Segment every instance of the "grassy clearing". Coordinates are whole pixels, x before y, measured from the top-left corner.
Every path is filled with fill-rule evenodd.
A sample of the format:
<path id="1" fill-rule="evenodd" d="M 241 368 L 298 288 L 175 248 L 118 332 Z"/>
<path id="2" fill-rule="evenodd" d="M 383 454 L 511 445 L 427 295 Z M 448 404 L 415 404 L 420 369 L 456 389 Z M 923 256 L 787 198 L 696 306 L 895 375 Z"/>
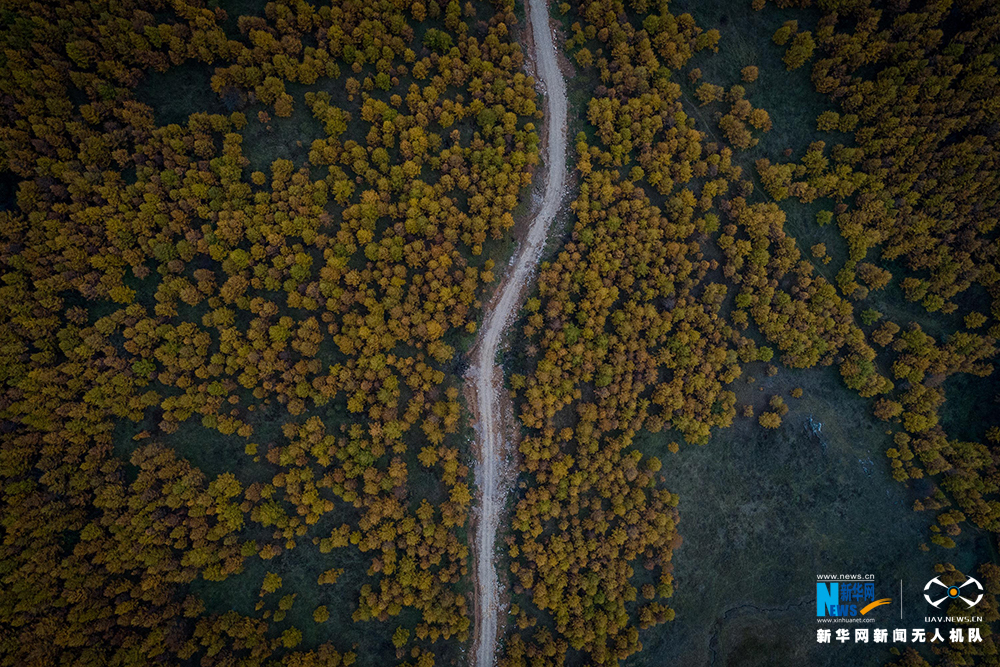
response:
<path id="1" fill-rule="evenodd" d="M 0 212 L 11 211 L 15 210 L 17 206 L 16 196 L 19 180 L 17 176 L 9 172 L 5 172 L 0 175 Z"/>
<path id="2" fill-rule="evenodd" d="M 219 97 L 211 88 L 211 78 L 214 73 L 214 67 L 194 61 L 189 61 L 180 65 L 172 67 L 165 72 L 147 72 L 143 80 L 134 91 L 137 100 L 150 106 L 153 110 L 154 119 L 158 125 L 176 124 L 184 126 L 192 113 L 209 113 L 224 114 L 228 112 Z"/>
<path id="3" fill-rule="evenodd" d="M 273 110 L 261 104 L 255 104 L 243 110 L 247 117 L 247 125 L 242 132 L 243 140 L 243 152 L 250 162 L 249 169 L 270 175 L 272 162 L 279 159 L 290 160 L 297 170 L 307 161 L 312 142 L 325 136 L 322 125 L 313 116 L 304 99 L 305 92 L 337 88 L 343 85 L 325 78 L 315 86 L 285 85 L 295 100 L 292 115 L 284 118 L 276 116 Z M 270 118 L 266 123 L 260 122 L 257 114 L 264 110 Z"/>
<path id="4" fill-rule="evenodd" d="M 183 458 L 202 471 L 209 480 L 225 472 L 232 472 L 244 486 L 254 482 L 269 483 L 278 469 L 265 462 L 255 462 L 244 451 L 247 440 L 237 435 L 225 435 L 201 425 L 196 415 L 181 423 L 176 433 L 166 434 L 157 431 L 159 409 L 148 410 L 144 420 L 137 422 L 122 420 L 116 426 L 114 440 L 116 454 L 127 461 L 136 448 L 150 440 L 133 441 L 132 436 L 144 430 L 155 434 L 152 439 L 173 449 L 179 458 Z"/>
<path id="5" fill-rule="evenodd" d="M 206 6 L 211 9 L 219 7 L 227 11 L 227 19 L 222 25 L 229 39 L 239 39 L 238 20 L 240 16 L 264 16 L 266 6 L 269 0 L 208 0 Z"/>
<path id="6" fill-rule="evenodd" d="M 789 72 L 782 60 L 785 49 L 771 42 L 771 36 L 786 20 L 797 19 L 801 30 L 808 30 L 818 16 L 807 10 L 779 10 L 770 6 L 759 12 L 752 10 L 749 2 L 719 3 L 700 3 L 683 0 L 671 8 L 674 13 L 689 12 L 704 29 L 717 28 L 721 35 L 718 53 L 704 52 L 695 55 L 684 72 L 675 73 L 675 79 L 682 87 L 685 110 L 694 115 L 700 129 L 707 132 L 711 140 L 723 139 L 717 125 L 718 119 L 728 108 L 728 103 L 716 103 L 701 108 L 694 94 L 698 84 L 706 82 L 729 88 L 738 84 L 746 89 L 746 97 L 753 106 L 766 109 L 774 125 L 768 133 L 754 133 L 759 139 L 759 144 L 746 151 L 735 150 L 734 161 L 743 168 L 745 178 L 751 179 L 756 187 L 750 201 L 771 201 L 757 175 L 755 162 L 764 157 L 773 163 L 794 161 L 801 158 L 810 143 L 823 139 L 829 148 L 838 143 L 850 145 L 852 138 L 849 134 L 816 131 L 816 117 L 831 107 L 829 101 L 813 89 L 810 79 L 811 63 Z M 825 243 L 832 262 L 826 265 L 816 262 L 818 272 L 831 281 L 847 258 L 847 246 L 834 225 L 820 226 L 816 224 L 816 212 L 833 209 L 833 201 L 824 198 L 806 206 L 787 198 L 780 205 L 787 217 L 786 228 L 798 240 L 800 249 L 808 258 L 813 244 Z M 758 79 L 750 84 L 741 80 L 741 68 L 756 65 L 759 73 Z M 695 84 L 691 82 L 686 73 L 696 67 L 703 74 Z"/>
<path id="7" fill-rule="evenodd" d="M 282 621 L 269 620 L 272 637 L 291 627 L 297 628 L 304 634 L 300 648 L 311 648 L 329 641 L 341 652 L 352 650 L 357 653 L 359 666 L 375 666 L 388 664 L 395 661 L 395 649 L 389 640 L 396 627 L 415 620 L 404 615 L 384 622 L 374 621 L 356 624 L 352 617 L 362 585 L 371 582 L 365 573 L 371 560 L 352 547 L 323 554 L 308 541 L 303 541 L 298 547 L 268 561 L 257 558 L 248 559 L 244 572 L 221 582 L 196 581 L 191 588 L 204 602 L 209 613 L 222 613 L 233 610 L 250 617 L 260 617 L 266 610 L 277 611 L 279 600 L 290 593 L 296 595 L 293 604 Z M 264 577 L 269 571 L 282 577 L 282 587 L 275 592 L 259 596 Z M 343 568 L 344 572 L 335 584 L 318 585 L 317 577 L 330 568 Z M 327 607 L 331 617 L 323 623 L 316 623 L 312 613 L 321 605 Z M 258 612 L 254 607 L 263 598 L 265 606 Z"/>
<path id="8" fill-rule="evenodd" d="M 689 62 L 688 69 L 699 68 L 702 73 L 701 80 L 728 88 L 736 84 L 743 85 L 753 106 L 767 109 L 773 123 L 773 130 L 760 136 L 760 144 L 745 153 L 755 160 L 760 157 L 787 160 L 781 153 L 788 148 L 793 148 L 793 160 L 801 157 L 809 143 L 818 139 L 826 140 L 829 144 L 849 142 L 850 135 L 816 131 L 816 116 L 830 108 L 829 100 L 813 89 L 810 79 L 811 63 L 788 72 L 782 60 L 785 48 L 771 43 L 771 36 L 786 20 L 799 20 L 800 30 L 810 30 L 820 15 L 813 10 L 781 10 L 771 6 L 762 11 L 753 11 L 748 1 L 713 3 L 679 0 L 670 7 L 674 14 L 689 12 L 703 29 L 718 29 L 721 35 L 718 53 L 700 52 Z M 740 69 L 750 65 L 758 67 L 759 77 L 753 84 L 741 81 Z M 689 92 L 694 93 L 689 80 L 678 73 L 675 77 Z"/>
<path id="9" fill-rule="evenodd" d="M 883 314 L 885 319 L 890 320 L 905 328 L 911 323 L 918 323 L 923 330 L 940 341 L 963 326 L 958 312 L 950 314 L 939 312 L 929 312 L 917 302 L 907 300 L 900 285 L 902 277 L 906 276 L 907 272 L 899 262 L 880 265 L 892 272 L 893 278 L 883 290 L 872 291 L 867 298 L 860 302 L 861 307 L 870 307 Z M 985 299 L 980 304 L 989 303 Z"/>
<path id="10" fill-rule="evenodd" d="M 983 378 L 967 374 L 952 376 L 944 382 L 943 387 L 947 399 L 940 411 L 941 423 L 949 437 L 963 441 L 985 442 L 986 430 L 992 426 L 1000 426 L 1000 375 L 995 372 L 990 376 Z"/>
<path id="11" fill-rule="evenodd" d="M 884 451 L 890 444 L 883 425 L 871 416 L 868 402 L 844 388 L 834 369 L 790 371 L 769 378 L 753 363 L 746 371 L 760 379 L 751 385 L 741 378 L 735 385 L 740 404 L 752 403 L 759 415 L 771 394 L 783 395 L 790 408 L 779 430 L 765 431 L 753 420 L 739 417 L 732 428 L 717 431 L 705 447 L 682 446 L 678 455 L 667 451 L 667 442 L 680 439 L 671 434 L 641 435 L 638 444 L 645 453 L 662 458 L 666 488 L 680 495 L 682 547 L 675 551 L 675 621 L 641 636 L 645 649 L 627 665 L 712 665 L 712 646 L 716 653 L 714 664 L 737 665 L 773 664 L 765 656 L 788 655 L 788 665 L 883 664 L 889 657 L 886 647 L 860 646 L 817 647 L 815 639 L 815 575 L 830 572 L 875 574 L 878 596 L 897 598 L 899 579 L 904 579 L 904 617 L 908 627 L 919 627 L 925 608 L 918 592 L 932 575 L 933 563 L 949 561 L 966 570 L 990 556 L 987 541 L 967 531 L 960 536 L 958 549 L 944 550 L 933 546 L 927 554 L 916 548 L 928 538 L 929 517 L 911 510 L 915 492 L 892 479 Z M 810 417 L 823 424 L 820 439 L 806 432 L 805 424 Z M 801 399 L 790 398 L 788 391 L 798 385 L 806 391 Z M 873 627 L 893 627 L 887 611 Z"/>
<path id="12" fill-rule="evenodd" d="M 239 110 L 247 117 L 247 124 L 241 133 L 243 137 L 242 151 L 250 162 L 249 170 L 261 171 L 269 175 L 271 164 L 278 159 L 291 160 L 297 169 L 307 161 L 309 148 L 313 140 L 324 136 L 322 126 L 312 115 L 304 99 L 305 90 L 344 89 L 327 78 L 312 87 L 290 84 L 285 87 L 295 100 L 293 114 L 286 118 L 276 117 L 273 109 L 259 103 L 248 105 L 244 96 L 236 95 L 226 102 L 211 89 L 211 81 L 215 67 L 190 60 L 163 73 L 150 72 L 136 89 L 136 99 L 152 107 L 155 121 L 161 125 L 174 123 L 184 125 L 191 114 L 200 112 L 226 115 Z M 266 112 L 270 118 L 264 123 L 257 118 L 260 111 Z"/>

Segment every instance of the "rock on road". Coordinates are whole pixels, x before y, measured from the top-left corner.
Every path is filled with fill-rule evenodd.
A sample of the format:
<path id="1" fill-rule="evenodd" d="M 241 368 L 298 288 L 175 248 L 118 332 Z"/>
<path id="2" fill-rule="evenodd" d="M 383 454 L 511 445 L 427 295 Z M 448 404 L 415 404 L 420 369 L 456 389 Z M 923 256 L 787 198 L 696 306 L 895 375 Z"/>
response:
<path id="1" fill-rule="evenodd" d="M 495 559 L 495 546 L 498 523 L 504 506 L 511 474 L 504 474 L 504 462 L 508 453 L 501 422 L 500 393 L 504 390 L 502 369 L 495 362 L 500 340 L 523 300 L 526 287 L 534 274 L 552 222 L 562 201 L 566 179 L 567 102 L 565 82 L 559 68 L 545 0 L 526 0 L 539 88 L 546 94 L 546 143 L 544 156 L 546 181 L 542 203 L 531 222 L 523 243 L 518 247 L 512 269 L 504 278 L 499 292 L 492 300 L 476 345 L 476 357 L 468 375 L 472 381 L 478 419 L 477 434 L 479 440 L 476 477 L 481 496 L 473 550 L 475 554 L 475 597 L 476 623 L 472 659 L 477 667 L 495 666 L 499 626 L 500 596 Z"/>

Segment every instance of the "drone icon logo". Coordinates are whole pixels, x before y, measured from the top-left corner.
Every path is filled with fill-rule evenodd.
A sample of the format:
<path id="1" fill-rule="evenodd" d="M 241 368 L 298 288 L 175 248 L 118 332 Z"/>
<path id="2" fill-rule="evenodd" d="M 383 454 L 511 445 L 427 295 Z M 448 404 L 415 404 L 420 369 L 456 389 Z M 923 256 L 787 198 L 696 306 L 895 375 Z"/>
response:
<path id="1" fill-rule="evenodd" d="M 960 599 L 967 604 L 970 609 L 980 602 L 983 597 L 983 588 L 980 582 L 976 579 L 970 576 L 962 585 L 946 585 L 936 577 L 927 582 L 924 589 L 924 596 L 927 602 L 938 609 L 940 604 L 947 600 Z M 935 601 L 928 592 L 934 584 L 945 589 L 944 596 Z M 974 601 L 962 595 L 962 589 L 971 584 L 973 584 L 978 595 Z"/>

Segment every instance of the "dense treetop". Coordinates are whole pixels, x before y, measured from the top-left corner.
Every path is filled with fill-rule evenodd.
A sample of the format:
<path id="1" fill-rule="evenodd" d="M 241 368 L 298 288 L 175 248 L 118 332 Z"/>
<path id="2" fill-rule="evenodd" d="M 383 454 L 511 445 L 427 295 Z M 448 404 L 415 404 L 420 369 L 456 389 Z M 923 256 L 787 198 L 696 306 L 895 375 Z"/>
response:
<path id="1" fill-rule="evenodd" d="M 317 630 L 283 621 L 297 606 L 295 590 L 269 603 L 281 580 L 274 572 L 265 577 L 256 616 L 212 613 L 189 589 L 194 580 L 222 581 L 293 550 L 357 553 L 347 584 L 333 559 L 312 577 L 338 591 L 309 598 L 339 600 L 358 623 L 379 622 L 399 629 L 367 644 L 426 666 L 448 641 L 465 640 L 471 622 L 465 530 L 472 498 L 466 452 L 459 448 L 460 409 L 453 377 L 459 346 L 475 329 L 483 288 L 495 278 L 485 252 L 514 224 L 511 213 L 539 158 L 534 87 L 511 31 L 517 22 L 510 5 L 389 2 L 269 2 L 262 15 L 235 17 L 191 3 L 35 3 L 4 14 L 0 167 L 16 188 L 16 205 L 2 213 L 3 387 L 3 542 L 0 548 L 4 664 L 177 664 L 352 664 L 359 652 L 345 627 L 326 644 Z M 141 82 L 186 64 L 212 71 L 210 96 L 229 113 L 193 110 L 185 124 L 165 124 L 133 91 Z M 249 169 L 250 132 L 267 132 L 301 107 L 319 122 L 304 162 L 276 159 L 263 171 Z M 245 460 L 212 478 L 185 460 L 227 437 L 239 439 Z M 188 451 L 170 446 L 191 422 L 200 434 Z M 331 613 L 322 605 L 299 616 L 324 624 Z M 368 653 L 361 660 L 375 664 L 386 657 Z"/>

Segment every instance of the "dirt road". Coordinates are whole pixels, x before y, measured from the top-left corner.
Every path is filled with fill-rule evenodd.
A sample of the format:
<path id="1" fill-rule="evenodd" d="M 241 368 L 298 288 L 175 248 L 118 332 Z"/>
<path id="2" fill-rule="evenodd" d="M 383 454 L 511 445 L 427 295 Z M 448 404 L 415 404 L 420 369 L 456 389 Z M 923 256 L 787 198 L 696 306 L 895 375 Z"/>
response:
<path id="1" fill-rule="evenodd" d="M 500 594 L 495 563 L 495 544 L 498 524 L 514 472 L 505 469 L 508 445 L 501 422 L 500 395 L 504 390 L 502 369 L 496 364 L 497 348 L 506 329 L 514 320 L 530 278 L 534 275 L 551 223 L 561 203 L 566 183 L 566 149 L 567 103 L 565 82 L 559 68 L 549 20 L 548 6 L 545 0 L 526 0 L 534 50 L 533 55 L 539 87 L 546 95 L 546 138 L 543 157 L 546 166 L 544 195 L 541 203 L 497 293 L 488 305 L 469 376 L 472 382 L 477 414 L 478 456 L 476 478 L 480 494 L 480 504 L 473 547 L 475 555 L 475 594 L 476 624 L 473 648 L 473 662 L 478 667 L 494 667 L 496 660 L 500 607 Z"/>

